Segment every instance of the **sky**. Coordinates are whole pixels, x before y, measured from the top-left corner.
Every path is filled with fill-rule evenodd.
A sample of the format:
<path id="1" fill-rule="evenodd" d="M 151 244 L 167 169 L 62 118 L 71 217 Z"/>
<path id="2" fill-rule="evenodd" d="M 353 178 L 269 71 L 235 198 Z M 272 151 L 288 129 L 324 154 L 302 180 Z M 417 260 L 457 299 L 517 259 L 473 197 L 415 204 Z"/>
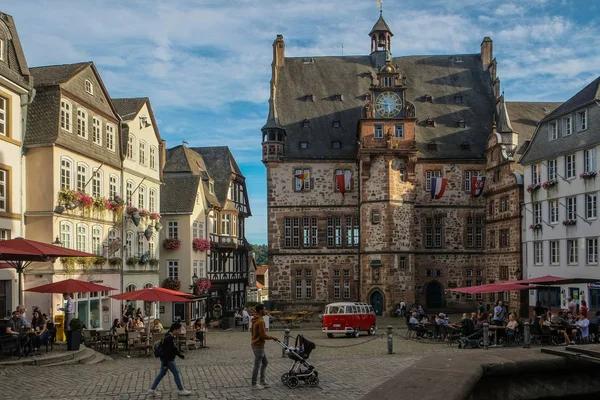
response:
<path id="1" fill-rule="evenodd" d="M 4 0 L 0 6 L 0 11 L 14 16 L 29 66 L 36 66 L 94 61 L 112 97 L 150 97 L 161 135 L 169 148 L 187 141 L 190 146 L 229 146 L 246 178 L 253 217 L 247 222 L 247 240 L 260 245 L 267 242 L 266 175 L 261 159 L 261 129 L 267 118 L 273 42 L 277 34 L 284 34 L 287 56 L 341 55 L 368 54 L 370 50 L 369 32 L 379 16 L 376 0 L 162 0 L 93 0 Z M 600 1 L 590 0 L 383 0 L 383 14 L 394 35 L 392 42 L 392 55 L 466 54 L 479 53 L 482 37 L 489 36 L 494 42 L 494 54 L 498 62 L 498 73 L 507 101 L 565 101 L 600 74 Z"/>

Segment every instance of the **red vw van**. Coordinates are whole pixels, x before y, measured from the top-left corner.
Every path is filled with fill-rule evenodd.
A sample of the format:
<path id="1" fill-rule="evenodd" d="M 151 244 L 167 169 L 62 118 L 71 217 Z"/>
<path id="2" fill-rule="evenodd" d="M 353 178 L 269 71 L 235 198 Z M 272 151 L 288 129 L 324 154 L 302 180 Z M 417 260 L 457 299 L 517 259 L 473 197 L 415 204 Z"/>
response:
<path id="1" fill-rule="evenodd" d="M 349 336 L 359 337 L 361 331 L 367 331 L 370 336 L 376 333 L 376 316 L 371 305 L 366 303 L 354 302 L 339 302 L 326 305 L 323 317 L 322 331 L 331 339 L 335 334 L 345 334 Z"/>

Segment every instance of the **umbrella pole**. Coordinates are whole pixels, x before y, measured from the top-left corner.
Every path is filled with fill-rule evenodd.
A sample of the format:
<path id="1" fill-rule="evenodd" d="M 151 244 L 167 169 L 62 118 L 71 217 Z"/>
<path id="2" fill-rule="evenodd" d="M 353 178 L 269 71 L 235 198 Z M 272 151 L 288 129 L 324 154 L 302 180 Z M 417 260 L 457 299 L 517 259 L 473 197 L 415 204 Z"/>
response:
<path id="1" fill-rule="evenodd" d="M 18 301 L 19 305 L 22 305 L 23 303 L 23 281 L 22 283 L 23 276 L 23 272 L 21 268 L 19 268 L 18 271 L 18 287 L 19 285 L 18 292 L 19 290 L 18 297 Z"/>

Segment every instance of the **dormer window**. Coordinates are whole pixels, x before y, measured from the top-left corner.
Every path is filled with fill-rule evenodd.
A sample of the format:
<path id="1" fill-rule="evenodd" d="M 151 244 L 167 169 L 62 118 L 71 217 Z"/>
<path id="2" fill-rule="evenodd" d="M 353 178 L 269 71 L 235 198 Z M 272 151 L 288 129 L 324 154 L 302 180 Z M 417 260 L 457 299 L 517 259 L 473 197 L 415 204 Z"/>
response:
<path id="1" fill-rule="evenodd" d="M 427 94 L 426 93 L 423 97 L 425 103 L 426 102 L 433 103 L 433 100 L 431 95 Z"/>
<path id="2" fill-rule="evenodd" d="M 94 93 L 93 88 L 94 90 L 93 85 L 90 80 L 85 79 L 85 90 L 88 94 L 93 95 Z"/>
<path id="3" fill-rule="evenodd" d="M 372 72 L 368 71 L 363 73 L 362 72 L 361 77 L 365 79 L 365 78 L 369 78 L 369 79 L 373 80 L 373 76 Z"/>
<path id="4" fill-rule="evenodd" d="M 342 123 L 338 120 L 334 120 L 333 122 L 332 120 L 332 127 L 335 128 L 340 128 L 341 124 Z"/>
<path id="5" fill-rule="evenodd" d="M 340 141 L 333 141 L 332 144 L 332 148 L 335 149 L 341 149 L 342 144 L 341 143 Z"/>
<path id="6" fill-rule="evenodd" d="M 302 60 L 302 64 L 314 64 L 314 58 L 303 58 Z"/>
<path id="7" fill-rule="evenodd" d="M 215 194 L 214 187 L 214 182 L 210 181 L 212 182 L 209 182 L 209 193 L 211 194 Z"/>
<path id="8" fill-rule="evenodd" d="M 458 127 L 461 128 L 465 128 L 466 126 L 465 120 L 464 119 L 460 119 L 458 122 Z"/>
<path id="9" fill-rule="evenodd" d="M 313 94 L 306 94 L 304 98 L 304 101 L 309 102 L 307 101 L 314 102 L 314 98 Z"/>
<path id="10" fill-rule="evenodd" d="M 305 128 L 309 128 L 311 127 L 310 120 L 309 120 L 305 118 L 302 122 L 302 127 Z"/>
<path id="11" fill-rule="evenodd" d="M 300 141 L 299 144 L 299 148 L 302 149 L 308 149 L 309 147 L 309 145 L 307 141 Z"/>
<path id="12" fill-rule="evenodd" d="M 454 98 L 455 99 L 455 103 L 459 104 L 463 102 L 463 98 L 461 94 L 456 94 Z"/>
<path id="13" fill-rule="evenodd" d="M 461 143 L 461 150 L 470 150 L 470 145 L 467 141 Z"/>
<path id="14" fill-rule="evenodd" d="M 427 118 L 426 122 L 426 126 L 429 127 L 435 127 L 435 123 L 433 119 L 434 118 L 428 117 L 430 118 Z"/>
<path id="15" fill-rule="evenodd" d="M 334 94 L 334 100 L 337 101 L 343 101 L 343 97 L 342 94 L 341 94 L 337 93 L 339 94 Z"/>
<path id="16" fill-rule="evenodd" d="M 435 151 L 437 150 L 437 142 L 436 144 L 435 140 L 432 140 L 427 144 L 428 150 Z"/>

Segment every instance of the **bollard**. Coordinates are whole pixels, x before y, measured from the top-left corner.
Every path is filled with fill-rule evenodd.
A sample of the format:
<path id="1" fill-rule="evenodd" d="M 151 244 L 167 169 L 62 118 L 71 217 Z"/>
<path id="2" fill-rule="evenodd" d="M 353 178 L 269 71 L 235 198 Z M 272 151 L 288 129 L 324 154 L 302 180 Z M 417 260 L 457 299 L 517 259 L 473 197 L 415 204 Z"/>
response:
<path id="1" fill-rule="evenodd" d="M 290 330 L 291 329 L 285 329 L 284 334 L 283 342 L 286 347 L 286 348 L 282 348 L 282 358 L 285 358 L 286 356 L 285 352 L 287 348 L 289 346 Z"/>
<path id="2" fill-rule="evenodd" d="M 387 328 L 387 340 L 388 350 L 388 354 L 393 354 L 393 334 L 392 329 L 393 329 L 391 325 L 388 325 Z"/>
<path id="3" fill-rule="evenodd" d="M 529 322 L 525 322 L 524 325 L 524 348 L 530 348 L 531 340 L 530 328 L 530 324 Z"/>
<path id="4" fill-rule="evenodd" d="M 483 326 L 483 338 L 484 348 L 486 351 L 489 347 L 489 325 L 486 323 L 484 323 Z"/>

